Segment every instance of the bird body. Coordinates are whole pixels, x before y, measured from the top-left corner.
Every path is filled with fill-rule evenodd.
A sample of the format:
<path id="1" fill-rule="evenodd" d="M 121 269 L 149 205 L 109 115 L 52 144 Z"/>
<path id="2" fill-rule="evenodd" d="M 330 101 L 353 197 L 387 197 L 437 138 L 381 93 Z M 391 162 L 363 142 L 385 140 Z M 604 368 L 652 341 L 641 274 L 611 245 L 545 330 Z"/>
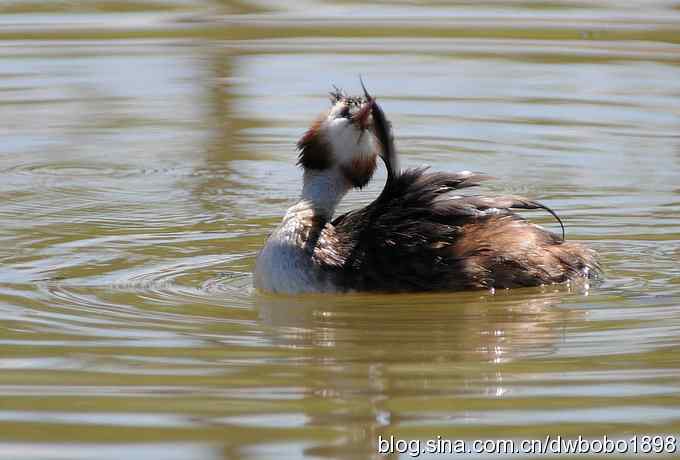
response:
<path id="1" fill-rule="evenodd" d="M 552 211 L 540 203 L 516 196 L 459 195 L 459 190 L 478 185 L 490 177 L 465 171 L 457 173 L 431 172 L 425 168 L 398 170 L 390 125 L 380 107 L 367 93 L 365 99 L 349 98 L 338 92 L 333 94 L 333 106 L 327 116 L 315 122 L 298 144 L 300 151 L 299 163 L 305 168 L 301 199 L 287 211 L 281 223 L 273 232 L 257 257 L 254 286 L 263 291 L 284 293 L 365 291 L 390 292 L 447 291 L 469 289 L 492 289 L 542 285 L 595 277 L 600 271 L 595 252 L 579 243 L 565 241 L 562 237 L 528 221 L 513 210 L 546 209 L 557 217 Z M 333 214 L 342 197 L 353 187 L 362 187 L 372 178 L 376 156 L 382 156 L 388 171 L 387 181 L 380 197 L 365 207 L 334 218 Z"/>

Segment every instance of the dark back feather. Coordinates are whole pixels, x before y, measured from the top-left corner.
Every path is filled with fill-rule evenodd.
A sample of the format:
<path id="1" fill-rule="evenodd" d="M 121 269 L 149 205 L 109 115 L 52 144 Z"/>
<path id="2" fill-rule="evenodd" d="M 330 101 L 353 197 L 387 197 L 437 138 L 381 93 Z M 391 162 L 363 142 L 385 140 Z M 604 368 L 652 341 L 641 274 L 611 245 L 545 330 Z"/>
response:
<path id="1" fill-rule="evenodd" d="M 477 173 L 462 173 L 428 172 L 426 168 L 398 170 L 390 124 L 381 108 L 365 91 L 367 100 L 372 101 L 375 132 L 382 146 L 382 156 L 388 172 L 388 179 L 382 192 L 374 202 L 363 208 L 340 216 L 324 229 L 315 252 L 316 262 L 346 290 L 395 292 L 456 290 L 474 288 L 501 288 L 547 284 L 597 276 L 600 270 L 595 253 L 579 244 L 564 241 L 564 226 L 555 212 L 538 202 L 517 196 L 464 196 L 452 195 L 457 190 L 476 186 L 491 177 Z M 562 237 L 530 223 L 512 210 L 544 209 L 553 215 L 562 227 Z"/>
<path id="2" fill-rule="evenodd" d="M 440 172 L 430 173 L 423 168 L 406 170 L 396 176 L 389 192 L 363 209 L 350 212 L 335 219 L 326 234 L 327 239 L 332 234 L 333 244 L 324 246 L 326 251 L 333 251 L 334 269 L 343 288 L 365 291 L 435 291 L 493 287 L 498 288 L 546 284 L 597 274 L 599 268 L 593 252 L 576 243 L 566 243 L 557 235 L 530 223 L 511 210 L 543 208 L 539 203 L 516 196 L 452 196 L 451 192 L 464 188 L 476 186 L 489 176 L 466 173 L 453 174 Z"/>

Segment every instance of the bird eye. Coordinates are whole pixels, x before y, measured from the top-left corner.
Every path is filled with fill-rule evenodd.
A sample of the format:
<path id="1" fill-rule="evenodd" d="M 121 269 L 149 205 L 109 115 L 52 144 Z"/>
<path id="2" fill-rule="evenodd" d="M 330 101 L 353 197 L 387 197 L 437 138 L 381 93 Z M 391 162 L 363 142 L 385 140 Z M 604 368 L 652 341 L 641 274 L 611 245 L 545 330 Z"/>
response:
<path id="1" fill-rule="evenodd" d="M 350 111 L 349 106 L 345 106 L 342 110 L 339 115 L 344 118 L 349 118 L 350 116 Z"/>

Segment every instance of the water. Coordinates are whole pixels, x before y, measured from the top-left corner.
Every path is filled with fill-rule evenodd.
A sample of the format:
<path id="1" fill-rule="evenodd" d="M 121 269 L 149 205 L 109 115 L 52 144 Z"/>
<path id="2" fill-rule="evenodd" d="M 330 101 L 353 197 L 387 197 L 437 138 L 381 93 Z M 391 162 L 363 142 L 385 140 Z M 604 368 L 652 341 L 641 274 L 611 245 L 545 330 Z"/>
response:
<path id="1" fill-rule="evenodd" d="M 541 439 L 548 435 L 630 438 L 634 434 L 680 433 L 680 9 L 676 2 L 601 2 L 384 2 L 367 5 L 356 2 L 253 3 L 235 2 L 14 2 L 0 6 L 0 421 L 0 457 L 15 459 L 81 459 L 364 458 L 375 456 L 378 436 L 408 439 Z M 250 287 L 255 253 L 300 188 L 293 145 L 313 118 L 328 106 L 325 94 L 334 83 L 356 93 L 360 73 L 393 122 L 404 166 L 427 164 L 438 170 L 481 170 L 500 178 L 485 189 L 526 195 L 557 209 L 567 224 L 567 238 L 584 241 L 601 252 L 607 278 L 601 286 L 425 295 L 363 295 L 278 298 L 255 294 Z M 345 210 L 369 202 L 382 187 L 383 172 L 369 188 L 351 194 L 342 205 Z M 554 227 L 548 215 L 532 214 L 533 220 Z"/>

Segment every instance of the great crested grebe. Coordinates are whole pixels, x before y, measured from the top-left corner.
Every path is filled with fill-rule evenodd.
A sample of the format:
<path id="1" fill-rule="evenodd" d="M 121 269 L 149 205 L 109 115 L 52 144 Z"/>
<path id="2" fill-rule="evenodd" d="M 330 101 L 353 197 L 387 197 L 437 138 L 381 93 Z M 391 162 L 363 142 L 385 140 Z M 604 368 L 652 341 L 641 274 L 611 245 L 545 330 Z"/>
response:
<path id="1" fill-rule="evenodd" d="M 254 286 L 262 291 L 282 293 L 370 291 L 386 292 L 445 291 L 468 289 L 492 289 L 549 284 L 598 276 L 599 268 L 595 252 L 577 243 L 564 241 L 564 226 L 560 236 L 527 221 L 512 209 L 545 209 L 559 220 L 553 211 L 539 203 L 518 196 L 461 196 L 450 193 L 459 189 L 476 186 L 489 176 L 465 171 L 457 173 L 428 172 L 426 168 L 399 170 L 390 125 L 380 107 L 364 88 L 365 97 L 349 97 L 337 89 L 331 95 L 332 106 L 328 113 L 316 120 L 298 142 L 299 164 L 304 170 L 302 192 L 299 201 L 288 209 L 281 223 L 270 236 L 257 257 Z M 388 172 L 385 186 L 378 198 L 367 206 L 332 219 L 336 206 L 351 188 L 361 188 L 369 182 L 376 168 L 377 156 L 381 156 Z"/>

